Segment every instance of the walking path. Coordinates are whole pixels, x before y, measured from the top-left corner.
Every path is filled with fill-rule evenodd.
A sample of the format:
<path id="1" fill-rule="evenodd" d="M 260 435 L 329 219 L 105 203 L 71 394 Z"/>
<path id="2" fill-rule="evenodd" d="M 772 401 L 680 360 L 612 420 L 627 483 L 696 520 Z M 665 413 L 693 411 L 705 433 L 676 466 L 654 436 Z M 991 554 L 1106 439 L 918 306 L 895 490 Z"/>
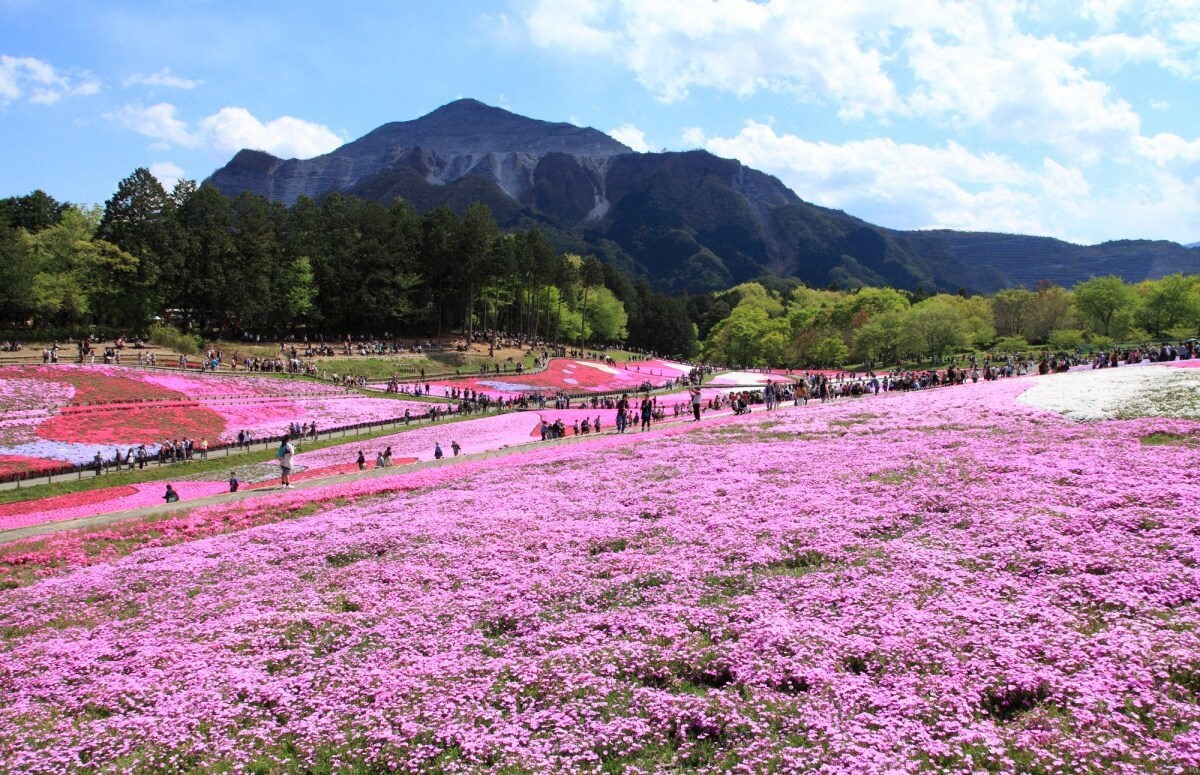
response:
<path id="1" fill-rule="evenodd" d="M 183 511 L 202 506 L 233 502 L 272 495 L 277 493 L 314 488 L 363 479 L 378 478 L 470 461 L 475 461 L 526 453 L 547 448 L 581 443 L 608 438 L 617 435 L 614 429 L 596 434 L 574 435 L 552 440 L 532 440 L 528 443 L 438 460 L 424 461 L 387 468 L 376 468 L 302 480 L 285 489 L 280 485 L 241 490 L 236 493 L 225 493 L 173 503 L 94 515 L 81 518 L 48 522 L 0 531 L 0 545 L 61 531 L 94 528 L 128 520 Z M 652 428 L 678 425 L 691 421 L 691 416 L 682 416 L 656 421 Z M 724 409 L 706 412 L 702 421 L 734 416 L 733 410 Z M 632 440 L 640 437 L 641 433 L 631 428 L 625 435 Z"/>

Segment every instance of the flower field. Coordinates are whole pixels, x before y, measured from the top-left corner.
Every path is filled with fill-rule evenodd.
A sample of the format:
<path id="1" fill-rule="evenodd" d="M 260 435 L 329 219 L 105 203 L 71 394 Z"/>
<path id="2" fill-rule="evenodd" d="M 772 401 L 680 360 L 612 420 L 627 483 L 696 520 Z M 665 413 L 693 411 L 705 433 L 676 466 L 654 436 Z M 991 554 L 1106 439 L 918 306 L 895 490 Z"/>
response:
<path id="1" fill-rule="evenodd" d="M 506 398 L 515 397 L 523 393 L 566 391 L 600 393 L 626 390 L 632 392 L 647 380 L 659 387 L 668 380 L 686 375 L 691 367 L 677 363 L 659 360 L 635 362 L 613 366 L 595 361 L 580 361 L 554 357 L 544 371 L 519 374 L 509 372 L 444 381 L 429 381 L 433 395 L 439 397 L 451 387 L 472 389 L 495 398 L 502 397 Z"/>
<path id="2" fill-rule="evenodd" d="M 258 438 L 281 435 L 291 423 L 316 423 L 320 429 L 401 417 L 406 407 L 418 416 L 428 411 L 428 403 L 370 398 L 331 385 L 258 376 L 185 375 L 108 366 L 81 366 L 60 365 L 36 367 L 17 366 L 0 368 L 0 474 L 41 470 L 66 463 L 87 464 L 98 451 L 110 460 L 116 451 L 145 443 L 153 452 L 162 440 L 186 437 L 214 442 L 233 442 L 240 431 L 248 431 Z"/>
<path id="3" fill-rule="evenodd" d="M 1016 400 L 1030 386 L 1085 392 L 1061 375 L 921 391 L 717 419 L 530 453 L 287 493 L 197 510 L 159 522 L 6 547 L 6 563 L 47 569 L 36 584 L 0 591 L 0 770 L 31 773 L 192 771 L 469 772 L 892 772 L 1187 773 L 1200 769 L 1200 542 L 1199 421 L 1173 418 L 1099 419 L 1085 424 Z M 445 446 L 458 428 L 433 426 Z M 1164 368 L 1144 367 L 1152 391 Z"/>

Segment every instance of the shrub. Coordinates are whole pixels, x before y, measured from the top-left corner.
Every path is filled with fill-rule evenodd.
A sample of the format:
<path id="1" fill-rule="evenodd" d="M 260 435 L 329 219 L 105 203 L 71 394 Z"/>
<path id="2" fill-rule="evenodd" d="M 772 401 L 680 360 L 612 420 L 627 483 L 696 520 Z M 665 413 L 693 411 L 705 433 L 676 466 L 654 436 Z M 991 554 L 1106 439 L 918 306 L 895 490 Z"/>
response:
<path id="1" fill-rule="evenodd" d="M 200 342 L 198 336 L 184 333 L 170 326 L 157 325 L 150 328 L 150 341 L 159 346 L 186 355 L 194 355 L 200 351 Z"/>

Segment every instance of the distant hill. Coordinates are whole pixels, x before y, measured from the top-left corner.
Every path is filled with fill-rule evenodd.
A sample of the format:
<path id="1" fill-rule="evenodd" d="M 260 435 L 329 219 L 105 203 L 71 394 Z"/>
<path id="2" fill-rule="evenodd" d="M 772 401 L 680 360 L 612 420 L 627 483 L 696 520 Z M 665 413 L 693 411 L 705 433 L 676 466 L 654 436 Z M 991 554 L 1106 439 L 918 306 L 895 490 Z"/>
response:
<path id="1" fill-rule="evenodd" d="M 472 200 L 488 203 L 499 224 L 508 228 L 539 227 L 558 248 L 594 253 L 627 272 L 646 277 L 661 290 L 697 292 L 720 289 L 766 273 L 797 277 L 814 286 L 891 285 L 904 288 L 994 290 L 1049 280 L 1067 286 L 1096 275 L 1117 274 L 1132 282 L 1176 272 L 1200 273 L 1200 253 L 1166 241 L 1123 241 L 1084 247 L 1045 237 L 945 231 L 897 231 L 875 226 L 845 213 L 806 203 L 774 177 L 707 152 L 638 153 L 595 129 L 531 119 L 472 100 L 457 100 L 415 120 L 386 124 L 328 154 L 307 160 L 283 160 L 261 151 L 242 150 L 209 181 L 229 197 L 246 190 L 290 206 L 304 195 L 318 200 L 335 191 L 388 203 L 402 197 L 422 212 L 443 204 L 461 213 Z"/>

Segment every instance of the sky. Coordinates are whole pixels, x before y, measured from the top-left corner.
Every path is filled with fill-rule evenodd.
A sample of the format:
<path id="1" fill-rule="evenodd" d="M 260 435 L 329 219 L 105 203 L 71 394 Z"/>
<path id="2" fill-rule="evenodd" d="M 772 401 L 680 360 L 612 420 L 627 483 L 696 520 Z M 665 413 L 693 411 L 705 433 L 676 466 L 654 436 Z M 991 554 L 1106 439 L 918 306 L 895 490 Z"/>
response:
<path id="1" fill-rule="evenodd" d="M 1053 236 L 1086 245 L 1119 238 L 1200 242 L 1200 0 L 1045 0 L 811 0 L 348 0 L 342 3 L 258 0 L 182 0 L 83 2 L 0 0 L 0 198 L 42 190 L 62 201 L 101 205 L 137 167 L 148 167 L 168 188 L 181 178 L 203 180 L 243 148 L 257 148 L 285 158 L 319 156 L 388 122 L 415 119 L 455 99 L 468 97 L 536 119 L 594 127 L 641 151 L 704 149 L 774 175 L 808 201 L 896 229 L 950 228 Z"/>

